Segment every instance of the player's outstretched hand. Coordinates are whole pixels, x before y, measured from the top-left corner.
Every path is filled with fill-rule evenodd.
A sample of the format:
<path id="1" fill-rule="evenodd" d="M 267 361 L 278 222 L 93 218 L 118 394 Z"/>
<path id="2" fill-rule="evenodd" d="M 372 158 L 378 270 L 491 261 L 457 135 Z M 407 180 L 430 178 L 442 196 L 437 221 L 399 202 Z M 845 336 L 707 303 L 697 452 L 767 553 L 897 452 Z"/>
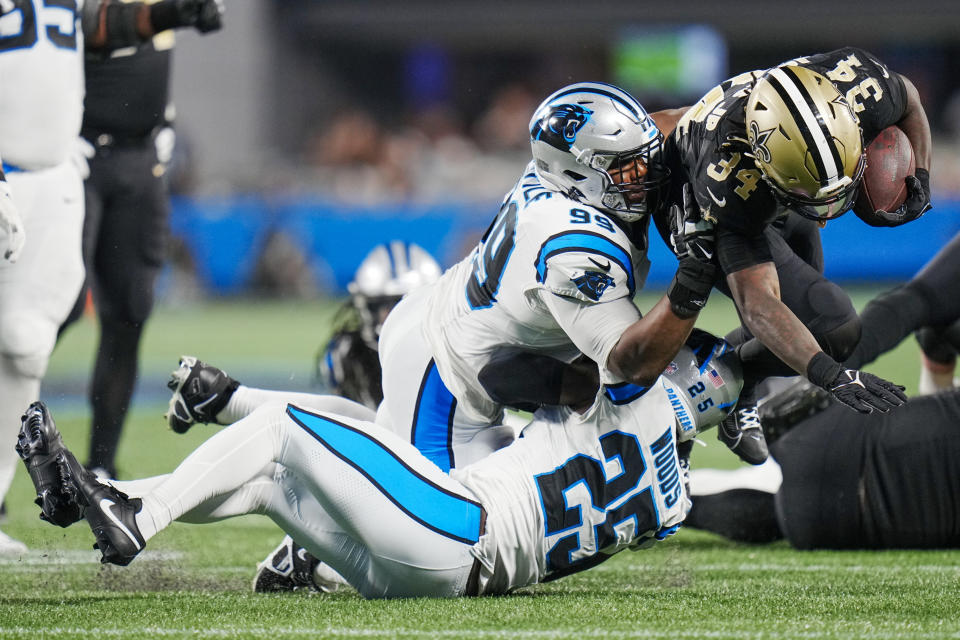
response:
<path id="1" fill-rule="evenodd" d="M 201 33 L 216 31 L 222 28 L 224 9 L 223 0 L 177 0 L 177 10 L 181 24 L 194 27 Z"/>
<path id="2" fill-rule="evenodd" d="M 674 314 L 681 318 L 692 318 L 705 306 L 716 277 L 716 265 L 714 261 L 715 243 L 714 225 L 703 219 L 699 209 L 692 196 L 689 183 L 683 186 L 682 198 L 683 206 L 673 205 L 670 211 L 670 225 L 671 229 L 670 242 L 679 262 L 677 271 L 667 293 Z"/>
<path id="3" fill-rule="evenodd" d="M 907 189 L 907 196 L 902 205 L 890 213 L 882 210 L 877 211 L 875 215 L 889 226 L 898 226 L 919 218 L 932 207 L 930 196 L 929 174 L 927 170 L 921 168 L 916 170 L 915 175 L 906 177 L 905 182 Z"/>
<path id="4" fill-rule="evenodd" d="M 861 413 L 869 414 L 875 410 L 885 413 L 891 408 L 902 405 L 907 400 L 903 386 L 897 385 L 872 374 L 854 369 L 847 369 L 824 353 L 820 352 L 812 358 L 807 368 L 807 378 L 833 395 L 836 400 Z"/>
<path id="5" fill-rule="evenodd" d="M 12 198 L 7 181 L 0 180 L 0 257 L 7 263 L 15 263 L 20 254 L 25 242 L 25 235 L 24 226 L 16 206 Z"/>

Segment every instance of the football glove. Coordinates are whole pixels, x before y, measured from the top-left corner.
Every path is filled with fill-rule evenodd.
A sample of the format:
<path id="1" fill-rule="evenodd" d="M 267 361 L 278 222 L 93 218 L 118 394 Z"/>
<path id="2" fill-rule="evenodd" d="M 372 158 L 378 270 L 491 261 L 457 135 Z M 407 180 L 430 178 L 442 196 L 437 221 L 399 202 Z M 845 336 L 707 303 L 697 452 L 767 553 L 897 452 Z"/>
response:
<path id="1" fill-rule="evenodd" d="M 886 226 L 898 226 L 919 218 L 927 211 L 932 208 L 930 197 L 929 173 L 926 169 L 918 168 L 913 176 L 906 176 L 905 181 L 907 189 L 907 197 L 901 206 L 891 212 L 881 210 L 875 211 L 875 216 Z"/>
<path id="2" fill-rule="evenodd" d="M 4 180 L 0 180 L 0 251 L 4 260 L 9 263 L 15 263 L 23 248 L 25 241 L 25 230 L 16 205 L 13 200 L 8 183 Z"/>
<path id="3" fill-rule="evenodd" d="M 697 314 L 705 305 L 716 278 L 717 268 L 713 259 L 715 250 L 715 237 L 713 224 L 703 219 L 699 209 L 692 196 L 689 183 L 683 185 L 682 195 L 683 206 L 673 205 L 669 211 L 670 225 L 670 243 L 679 260 L 677 271 L 667 293 L 674 314 L 681 318 L 690 318 Z"/>
<path id="4" fill-rule="evenodd" d="M 829 392 L 836 400 L 861 413 L 868 414 L 875 410 L 885 413 L 891 408 L 902 405 L 907 399 L 903 386 L 897 385 L 869 373 L 853 369 L 847 369 L 823 352 L 819 352 L 812 358 L 807 367 L 807 379 Z"/>
<path id="5" fill-rule="evenodd" d="M 682 207 L 675 204 L 670 208 L 670 241 L 672 249 L 679 259 L 690 257 L 702 262 L 712 263 L 715 251 L 715 236 L 713 224 L 703 218 L 691 192 L 690 183 L 685 183 L 682 190 Z"/>

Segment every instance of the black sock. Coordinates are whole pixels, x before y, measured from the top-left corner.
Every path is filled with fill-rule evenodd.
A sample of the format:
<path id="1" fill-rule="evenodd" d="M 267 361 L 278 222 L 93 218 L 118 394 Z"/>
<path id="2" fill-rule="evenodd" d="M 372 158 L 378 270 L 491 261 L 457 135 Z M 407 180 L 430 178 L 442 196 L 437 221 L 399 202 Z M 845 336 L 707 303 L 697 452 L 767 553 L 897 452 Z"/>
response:
<path id="1" fill-rule="evenodd" d="M 693 496 L 693 506 L 683 525 L 713 532 L 735 541 L 749 543 L 767 543 L 784 538 L 777 523 L 773 493 L 749 489 L 734 489 L 716 494 Z"/>

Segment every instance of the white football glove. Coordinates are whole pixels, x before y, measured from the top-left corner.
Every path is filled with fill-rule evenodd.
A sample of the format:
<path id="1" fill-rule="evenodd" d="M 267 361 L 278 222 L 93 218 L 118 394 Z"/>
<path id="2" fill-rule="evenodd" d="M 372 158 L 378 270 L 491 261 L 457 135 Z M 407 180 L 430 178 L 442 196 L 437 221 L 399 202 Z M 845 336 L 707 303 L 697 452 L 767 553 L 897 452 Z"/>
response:
<path id="1" fill-rule="evenodd" d="M 24 226 L 12 197 L 9 185 L 6 181 L 0 181 L 0 252 L 4 261 L 14 263 L 20 255 L 25 242 L 25 233 Z"/>

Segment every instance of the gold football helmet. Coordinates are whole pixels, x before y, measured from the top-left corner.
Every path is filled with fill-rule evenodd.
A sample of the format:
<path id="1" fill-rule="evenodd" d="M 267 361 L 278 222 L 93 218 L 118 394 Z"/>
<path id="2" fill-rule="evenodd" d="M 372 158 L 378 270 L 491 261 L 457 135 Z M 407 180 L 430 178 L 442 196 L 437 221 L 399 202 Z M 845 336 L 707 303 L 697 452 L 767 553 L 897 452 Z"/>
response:
<path id="1" fill-rule="evenodd" d="M 865 157 L 861 132 L 857 117 L 837 88 L 823 75 L 800 66 L 788 65 L 770 69 L 753 87 L 746 108 L 747 135 L 757 166 L 779 200 L 790 209 L 808 218 L 821 221 L 837 217 L 851 208 L 855 200 L 865 166 Z"/>

